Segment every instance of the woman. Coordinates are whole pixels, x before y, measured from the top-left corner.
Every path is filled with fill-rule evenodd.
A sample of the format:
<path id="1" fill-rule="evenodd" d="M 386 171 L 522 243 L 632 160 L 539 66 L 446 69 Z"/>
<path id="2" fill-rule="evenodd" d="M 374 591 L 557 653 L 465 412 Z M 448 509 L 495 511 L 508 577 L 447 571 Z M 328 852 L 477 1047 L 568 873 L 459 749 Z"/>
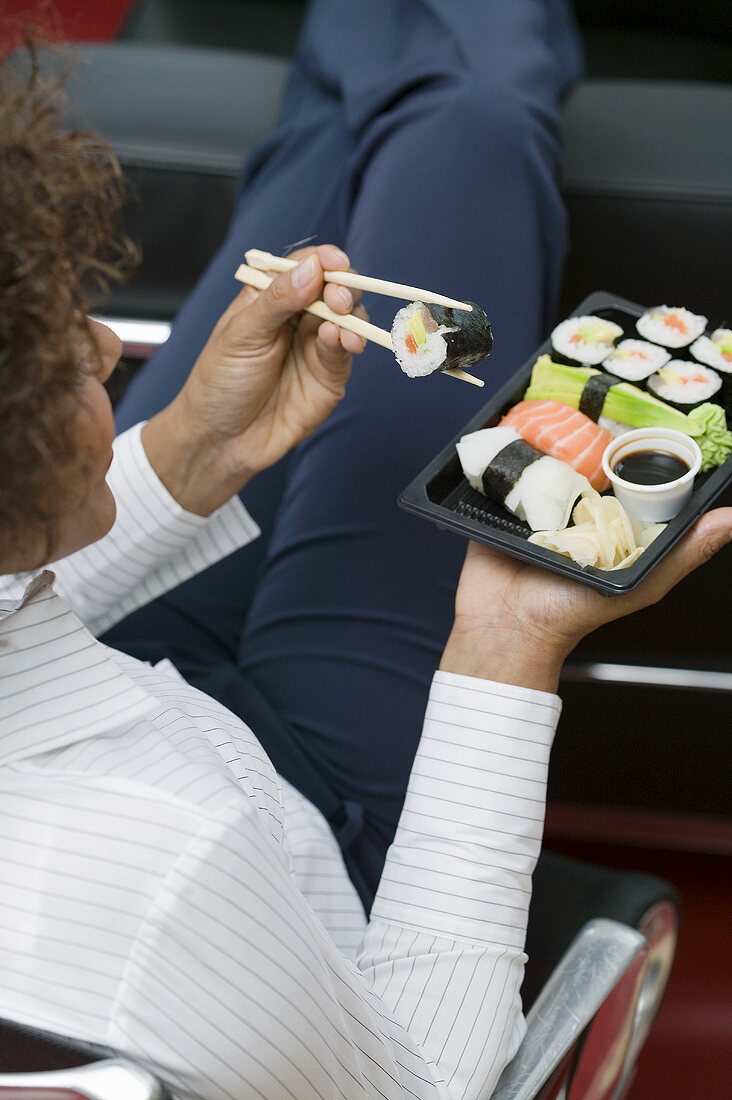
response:
<path id="1" fill-rule="evenodd" d="M 114 626 L 103 640 L 147 661 L 169 658 L 189 680 L 253 726 L 280 773 L 299 784 L 327 817 L 340 840 L 347 866 L 368 909 L 378 886 L 387 848 L 393 838 L 422 725 L 424 700 L 451 626 L 454 593 L 464 552 L 460 541 L 394 506 L 401 491 L 544 339 L 554 317 L 567 241 L 566 215 L 559 188 L 561 157 L 561 99 L 580 72 L 580 48 L 568 0 L 310 0 L 278 127 L 246 159 L 227 237 L 176 317 L 170 339 L 136 374 L 115 410 L 118 425 L 128 427 L 160 410 L 177 394 L 212 326 L 236 291 L 232 273 L 252 246 L 280 254 L 295 240 L 337 241 L 359 271 L 477 301 L 487 311 L 496 337 L 492 354 L 478 369 L 486 384 L 484 391 L 443 378 L 416 384 L 396 369 L 392 357 L 374 343 L 366 347 L 343 400 L 324 426 L 243 490 L 242 501 L 257 519 L 263 536 Z M 367 304 L 374 322 L 389 330 L 398 302 L 373 294 Z"/>
<path id="2" fill-rule="evenodd" d="M 220 319 L 179 394 L 160 413 L 117 439 L 103 385 L 119 357 L 119 343 L 104 327 L 85 320 L 88 284 L 115 271 L 111 229 L 120 191 L 118 168 L 99 140 L 59 132 L 57 96 L 33 75 L 25 89 L 4 68 L 0 85 L 0 574 L 0 923 L 0 1015 L 127 1052 L 166 1079 L 175 1097 L 430 1097 L 485 1096 L 517 1048 L 524 1030 L 519 995 L 531 874 L 540 846 L 548 755 L 560 705 L 555 694 L 562 660 L 583 634 L 605 621 L 650 603 L 731 538 L 732 509 L 710 513 L 636 592 L 610 600 L 471 544 L 458 589 L 453 628 L 430 691 L 424 727 L 399 828 L 367 921 L 326 821 L 297 790 L 280 780 L 252 730 L 165 665 L 155 668 L 103 646 L 93 634 L 256 536 L 257 529 L 235 494 L 313 430 L 342 396 L 358 341 L 301 313 L 323 291 L 337 310 L 349 308 L 322 280 L 323 267 L 347 267 L 349 259 L 327 244 L 303 254 L 302 264 L 260 295 L 244 290 Z"/>

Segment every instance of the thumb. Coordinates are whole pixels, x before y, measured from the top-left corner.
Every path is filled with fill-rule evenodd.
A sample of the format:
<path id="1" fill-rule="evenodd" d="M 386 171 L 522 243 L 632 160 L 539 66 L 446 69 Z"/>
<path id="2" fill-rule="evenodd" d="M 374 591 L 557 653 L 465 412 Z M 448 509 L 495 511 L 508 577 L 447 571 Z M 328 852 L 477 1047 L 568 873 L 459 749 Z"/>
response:
<path id="1" fill-rule="evenodd" d="M 242 326 L 239 335 L 245 342 L 249 339 L 259 345 L 274 340 L 282 326 L 295 315 L 299 313 L 319 296 L 323 287 L 323 270 L 317 255 L 314 253 L 304 259 L 294 268 L 277 276 L 268 287 L 259 293 L 246 311 L 246 327 Z"/>

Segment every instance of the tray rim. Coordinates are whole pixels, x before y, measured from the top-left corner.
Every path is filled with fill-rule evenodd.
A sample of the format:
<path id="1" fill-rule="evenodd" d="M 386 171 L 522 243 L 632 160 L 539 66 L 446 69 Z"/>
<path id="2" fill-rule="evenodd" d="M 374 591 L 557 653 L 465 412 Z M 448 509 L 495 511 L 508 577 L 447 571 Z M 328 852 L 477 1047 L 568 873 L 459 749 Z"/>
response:
<path id="1" fill-rule="evenodd" d="M 438 527 L 484 543 L 515 557 L 594 588 L 606 596 L 621 595 L 636 588 L 688 531 L 732 479 L 732 455 L 714 471 L 709 472 L 703 485 L 693 491 L 689 503 L 631 566 L 617 570 L 602 570 L 595 567 L 582 567 L 554 551 L 536 545 L 517 535 L 494 528 L 430 501 L 425 487 L 455 455 L 455 444 L 463 435 L 479 429 L 507 403 L 519 385 L 525 384 L 539 355 L 551 353 L 550 336 L 449 441 L 442 449 L 402 491 L 396 502 L 402 509 L 434 522 Z M 649 308 L 610 292 L 595 290 L 582 300 L 567 317 L 581 316 L 599 309 L 619 309 L 639 317 Z"/>

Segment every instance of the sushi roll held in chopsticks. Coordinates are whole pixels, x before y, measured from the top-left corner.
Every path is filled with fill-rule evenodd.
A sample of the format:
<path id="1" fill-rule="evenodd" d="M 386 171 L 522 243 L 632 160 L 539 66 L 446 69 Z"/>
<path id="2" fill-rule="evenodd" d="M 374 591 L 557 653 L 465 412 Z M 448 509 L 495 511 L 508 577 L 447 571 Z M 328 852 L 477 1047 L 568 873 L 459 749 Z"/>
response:
<path id="1" fill-rule="evenodd" d="M 390 334 L 395 356 L 403 372 L 413 378 L 426 376 L 438 371 L 449 369 L 462 369 L 480 362 L 490 354 L 493 344 L 491 326 L 484 311 L 471 302 L 471 311 L 416 301 L 397 311 Z"/>
<path id="2" fill-rule="evenodd" d="M 412 299 L 411 304 L 398 312 L 391 332 L 380 328 L 361 317 L 334 313 L 322 300 L 313 301 L 305 310 L 318 317 L 353 332 L 393 352 L 404 372 L 411 377 L 421 377 L 439 371 L 479 387 L 484 385 L 483 380 L 462 369 L 487 357 L 492 349 L 491 327 L 484 312 L 471 303 L 459 301 L 429 290 L 363 275 L 353 271 L 334 270 L 323 272 L 324 281 L 394 297 Z M 271 281 L 270 271 L 288 271 L 298 262 L 288 257 L 279 257 L 257 249 L 250 249 L 245 253 L 246 263 L 239 266 L 234 277 L 246 284 L 263 290 Z"/>

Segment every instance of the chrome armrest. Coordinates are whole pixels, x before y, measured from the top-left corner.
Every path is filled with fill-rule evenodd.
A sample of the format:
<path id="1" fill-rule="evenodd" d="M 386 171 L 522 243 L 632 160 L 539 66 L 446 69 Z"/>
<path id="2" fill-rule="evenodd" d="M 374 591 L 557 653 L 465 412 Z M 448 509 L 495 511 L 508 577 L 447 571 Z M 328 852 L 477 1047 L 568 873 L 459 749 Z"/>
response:
<path id="1" fill-rule="evenodd" d="M 620 980 L 636 966 L 641 977 L 645 966 L 646 939 L 642 934 L 619 922 L 603 919 L 589 921 L 576 937 L 556 967 L 527 1016 L 527 1033 L 515 1057 L 502 1074 L 490 1100 L 535 1100 L 541 1088 L 560 1066 L 578 1039 Z M 634 984 L 640 984 L 634 975 Z"/>
<path id="2" fill-rule="evenodd" d="M 114 1058 L 75 1068 L 51 1072 L 0 1074 L 0 1100 L 22 1100 L 25 1090 L 33 1090 L 32 1096 L 55 1098 L 63 1095 L 64 1091 L 93 1100 L 168 1100 L 167 1090 L 152 1074 L 128 1061 Z"/>

